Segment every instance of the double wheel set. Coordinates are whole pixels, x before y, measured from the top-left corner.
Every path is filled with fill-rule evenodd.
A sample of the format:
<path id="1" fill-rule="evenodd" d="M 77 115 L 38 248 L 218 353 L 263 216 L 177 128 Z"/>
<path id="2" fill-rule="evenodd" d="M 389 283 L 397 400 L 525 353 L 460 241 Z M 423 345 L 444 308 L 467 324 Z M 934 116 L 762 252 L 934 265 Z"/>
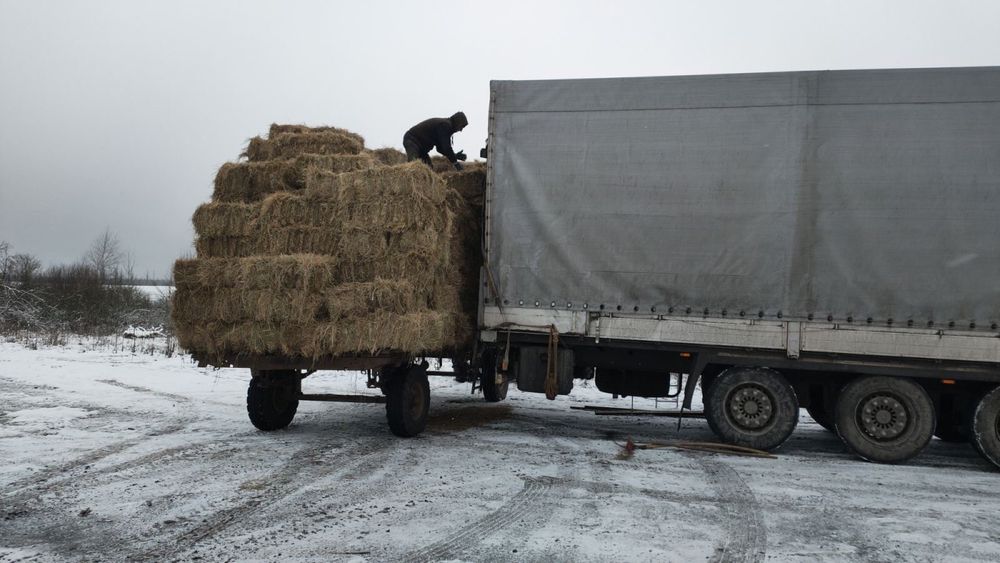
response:
<path id="1" fill-rule="evenodd" d="M 1000 468 L 1000 386 L 977 396 L 958 412 L 946 417 L 942 416 L 927 390 L 916 381 L 904 378 L 879 376 L 862 376 L 824 394 L 821 400 L 812 402 L 806 410 L 826 429 L 837 433 L 846 446 L 863 459 L 883 463 L 901 463 L 919 454 L 935 434 L 950 441 L 967 439 L 984 458 Z M 797 425 L 800 407 L 794 388 L 782 374 L 770 368 L 750 367 L 734 367 L 702 380 L 706 419 L 714 433 L 726 442 L 764 450 L 775 449 L 787 440 Z"/>

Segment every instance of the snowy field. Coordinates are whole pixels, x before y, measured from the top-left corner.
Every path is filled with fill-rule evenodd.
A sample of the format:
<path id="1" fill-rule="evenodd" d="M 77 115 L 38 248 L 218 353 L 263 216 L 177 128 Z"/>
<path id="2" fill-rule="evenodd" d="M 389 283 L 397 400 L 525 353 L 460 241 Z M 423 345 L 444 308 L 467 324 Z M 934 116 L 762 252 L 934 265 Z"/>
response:
<path id="1" fill-rule="evenodd" d="M 132 287 L 154 301 L 169 297 L 174 291 L 174 287 L 169 285 L 158 286 L 154 285 L 136 285 Z"/>
<path id="2" fill-rule="evenodd" d="M 415 439 L 399 439 L 388 433 L 382 405 L 303 403 L 291 428 L 271 434 L 256 431 L 246 418 L 244 400 L 248 375 L 244 370 L 200 370 L 184 357 L 128 353 L 74 342 L 69 347 L 32 350 L 9 342 L 0 345 L 0 561 L 693 561 L 1000 561 L 1000 475 L 966 446 L 933 441 L 925 453 L 906 466 L 880 466 L 859 461 L 804 414 L 798 430 L 774 459 L 754 459 L 666 449 L 637 451 L 633 457 L 619 460 L 617 444 L 630 436 L 637 440 L 714 440 L 704 421 L 658 418 L 604 417 L 568 408 L 575 404 L 629 405 L 578 385 L 573 396 L 552 401 L 512 389 L 505 403 L 487 404 L 466 385 L 432 377 L 431 419 L 427 431 Z M 371 393 L 358 373 L 317 373 L 304 381 L 305 392 Z"/>

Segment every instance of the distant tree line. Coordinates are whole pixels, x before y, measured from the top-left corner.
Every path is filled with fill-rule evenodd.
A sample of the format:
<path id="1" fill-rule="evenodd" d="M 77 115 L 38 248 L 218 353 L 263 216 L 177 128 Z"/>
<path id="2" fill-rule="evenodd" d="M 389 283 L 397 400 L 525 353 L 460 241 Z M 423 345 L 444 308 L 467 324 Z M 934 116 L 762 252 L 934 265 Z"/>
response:
<path id="1" fill-rule="evenodd" d="M 169 327 L 169 297 L 152 298 L 134 287 L 134 260 L 131 253 L 122 250 L 120 240 L 109 228 L 95 239 L 79 262 L 43 268 L 40 260 L 30 254 L 16 253 L 8 242 L 0 240 L 0 333 L 8 334 L 20 331 L 27 331 L 62 334 L 108 335 L 132 325 Z"/>

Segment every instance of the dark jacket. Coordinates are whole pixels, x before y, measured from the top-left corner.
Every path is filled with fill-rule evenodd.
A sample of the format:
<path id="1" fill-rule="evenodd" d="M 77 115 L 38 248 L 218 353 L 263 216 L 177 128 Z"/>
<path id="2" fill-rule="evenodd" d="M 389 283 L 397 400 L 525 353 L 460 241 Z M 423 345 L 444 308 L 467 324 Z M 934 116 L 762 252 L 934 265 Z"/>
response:
<path id="1" fill-rule="evenodd" d="M 460 112 L 449 118 L 431 118 L 421 122 L 409 129 L 404 136 L 404 140 L 409 139 L 416 143 L 421 154 L 428 154 L 432 148 L 436 148 L 438 152 L 453 163 L 458 160 L 452 148 L 451 139 L 452 135 L 466 125 L 465 115 Z"/>

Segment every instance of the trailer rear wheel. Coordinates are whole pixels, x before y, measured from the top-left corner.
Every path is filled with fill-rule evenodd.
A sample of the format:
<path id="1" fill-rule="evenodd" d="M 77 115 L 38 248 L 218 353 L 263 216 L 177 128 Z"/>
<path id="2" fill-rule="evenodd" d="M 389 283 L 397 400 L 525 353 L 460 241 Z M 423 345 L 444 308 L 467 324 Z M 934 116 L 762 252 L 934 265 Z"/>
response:
<path id="1" fill-rule="evenodd" d="M 846 385 L 840 395 L 835 412 L 835 419 L 837 432 L 846 445 L 860 457 L 869 461 L 884 463 L 898 463 L 908 460 L 921 452 L 933 436 L 935 428 L 934 406 L 927 392 L 919 385 L 906 379 L 876 376 L 870 376 L 854 380 Z"/>
<path id="2" fill-rule="evenodd" d="M 798 422 L 799 404 L 793 389 L 786 379 L 779 373 L 767 368 L 734 367 L 722 372 L 713 382 L 705 405 L 707 419 L 711 428 L 719 438 L 729 443 L 765 450 L 777 448 L 790 436 Z"/>
<path id="3" fill-rule="evenodd" d="M 430 399 L 429 386 L 425 365 L 411 365 L 387 374 L 384 384 L 384 391 L 386 395 L 386 410 L 389 427 L 393 434 L 402 437 L 414 437 L 423 431 L 427 423 Z"/>
<path id="4" fill-rule="evenodd" d="M 509 387 L 509 380 L 506 374 L 502 374 L 502 381 L 497 383 L 496 378 L 499 371 L 498 366 L 498 352 L 494 349 L 487 349 L 483 354 L 481 360 L 481 366 L 480 385 L 484 397 L 487 402 L 500 402 L 506 398 Z"/>
<path id="5" fill-rule="evenodd" d="M 287 427 L 293 419 L 297 410 L 301 380 L 297 372 L 284 370 L 278 371 L 262 371 L 252 370 L 253 377 L 250 382 L 247 394 L 247 409 L 250 421 L 257 428 L 264 431 L 273 431 Z"/>
<path id="6" fill-rule="evenodd" d="M 977 451 L 986 459 L 1000 468 L 1000 387 L 997 387 L 981 399 L 974 412 L 972 424 L 971 441 Z"/>

